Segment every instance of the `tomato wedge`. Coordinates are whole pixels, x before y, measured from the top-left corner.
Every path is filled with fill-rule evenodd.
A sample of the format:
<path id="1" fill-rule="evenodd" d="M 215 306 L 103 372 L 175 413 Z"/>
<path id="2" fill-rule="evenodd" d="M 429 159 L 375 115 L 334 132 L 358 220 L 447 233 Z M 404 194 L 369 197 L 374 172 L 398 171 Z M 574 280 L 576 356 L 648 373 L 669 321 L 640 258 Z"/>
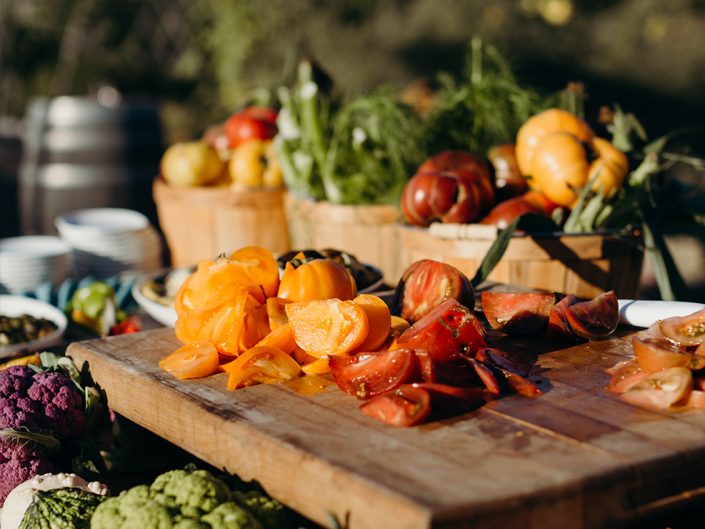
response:
<path id="1" fill-rule="evenodd" d="M 358 348 L 367 337 L 369 328 L 368 319 L 364 309 L 351 301 L 343 301 L 333 298 L 329 299 L 290 303 L 284 306 L 297 344 L 310 355 L 320 358 L 324 356 L 344 355 Z"/>
<path id="2" fill-rule="evenodd" d="M 270 250 L 255 246 L 244 247 L 232 253 L 229 259 L 240 267 L 244 273 L 249 279 L 249 284 L 261 285 L 266 297 L 272 297 L 276 296 L 279 285 L 279 274 L 278 265 L 275 257 Z"/>
<path id="3" fill-rule="evenodd" d="M 393 426 L 406 427 L 422 423 L 430 414 L 431 408 L 429 391 L 423 388 L 411 386 L 407 384 L 385 394 L 372 398 L 361 405 L 360 410 L 363 414 Z"/>
<path id="4" fill-rule="evenodd" d="M 182 346 L 164 358 L 159 361 L 160 368 L 168 372 L 177 378 L 182 379 L 187 379 L 198 378 L 208 376 L 217 372 L 219 365 L 219 356 L 216 348 L 211 342 L 194 342 Z"/>
<path id="5" fill-rule="evenodd" d="M 266 298 L 266 308 L 270 329 L 273 330 L 282 325 L 288 323 L 288 318 L 285 311 L 285 305 L 292 302 L 283 298 L 274 297 Z"/>
<path id="6" fill-rule="evenodd" d="M 296 345 L 293 333 L 289 324 L 287 323 L 276 328 L 269 333 L 256 344 L 256 346 L 269 346 L 277 348 L 290 355 L 295 351 Z"/>
<path id="7" fill-rule="evenodd" d="M 493 329 L 502 331 L 508 334 L 529 334 L 546 327 L 551 310 L 555 303 L 555 295 L 551 293 L 529 292 L 514 293 L 510 292 L 492 292 L 484 291 L 481 298 L 483 311 L 490 325 Z"/>
<path id="8" fill-rule="evenodd" d="M 416 355 L 412 349 L 397 349 L 396 350 L 373 353 L 360 353 L 356 355 L 345 357 L 333 356 L 329 358 L 329 364 L 334 381 L 341 390 L 360 399 L 368 399 L 390 391 L 400 386 L 409 380 L 416 372 Z"/>
<path id="9" fill-rule="evenodd" d="M 357 305 L 363 308 L 367 316 L 369 326 L 369 330 L 367 336 L 363 342 L 357 349 L 361 351 L 375 351 L 383 344 L 389 335 L 391 327 L 391 316 L 390 311 L 386 303 L 380 297 L 369 294 L 360 294 L 351 301 Z"/>
<path id="10" fill-rule="evenodd" d="M 665 337 L 682 345 L 689 346 L 698 346 L 705 343 L 705 308 L 688 316 L 668 318 L 659 322 L 659 326 L 660 330 Z"/>
<path id="11" fill-rule="evenodd" d="M 631 339 L 634 350 L 636 359 L 643 370 L 650 373 L 656 372 L 660 370 L 672 367 L 686 367 L 690 369 L 697 370 L 705 368 L 705 357 L 690 353 L 679 346 L 668 340 L 662 339 L 640 338 L 636 336 Z"/>
<path id="12" fill-rule="evenodd" d="M 262 383 L 276 383 L 290 380 L 298 376 L 301 370 L 299 364 L 289 355 L 275 347 L 265 346 L 258 346 L 248 350 L 231 362 L 220 367 L 228 374 L 227 390 L 234 390 L 246 386 Z"/>
<path id="13" fill-rule="evenodd" d="M 331 371 L 327 356 L 323 358 L 319 358 L 312 361 L 301 366 L 301 368 L 304 373 L 308 375 L 318 375 L 330 373 Z"/>
<path id="14" fill-rule="evenodd" d="M 448 385 L 435 383 L 413 383 L 411 387 L 420 388 L 428 391 L 431 401 L 431 413 L 435 416 L 440 416 L 449 413 L 456 413 L 465 411 L 482 406 L 488 399 L 488 394 L 482 389 L 477 387 L 467 388 L 460 388 Z"/>
<path id="15" fill-rule="evenodd" d="M 635 359 L 626 360 L 618 363 L 607 371 L 611 376 L 607 389 L 611 392 L 619 394 L 623 393 L 647 378 L 650 374 L 642 369 L 638 361 Z"/>
<path id="16" fill-rule="evenodd" d="M 691 371 L 683 367 L 672 367 L 652 374 L 620 395 L 623 400 L 635 405 L 649 408 L 664 409 L 687 399 L 691 391 L 693 382 Z"/>
<path id="17" fill-rule="evenodd" d="M 397 342 L 398 346 L 403 348 L 422 349 L 428 351 L 434 361 L 448 361 L 466 356 L 474 356 L 478 349 L 487 346 L 484 337 L 484 330 L 472 311 L 452 298 L 444 302 L 417 322 L 400 336 Z"/>
<path id="18" fill-rule="evenodd" d="M 705 409 L 705 391 L 699 390 L 692 390 L 686 403 L 686 407 L 701 409 Z"/>
<path id="19" fill-rule="evenodd" d="M 592 300 L 570 304 L 566 309 L 565 315 L 572 331 L 579 337 L 588 340 L 606 337 L 615 331 L 619 322 L 618 299 L 612 290 L 601 294 Z"/>

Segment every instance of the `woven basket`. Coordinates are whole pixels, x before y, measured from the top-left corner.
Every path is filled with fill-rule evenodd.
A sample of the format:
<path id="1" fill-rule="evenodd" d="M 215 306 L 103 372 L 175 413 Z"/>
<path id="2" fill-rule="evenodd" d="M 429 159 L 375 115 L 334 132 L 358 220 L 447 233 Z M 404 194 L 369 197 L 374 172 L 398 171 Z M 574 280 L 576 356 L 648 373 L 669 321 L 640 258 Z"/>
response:
<path id="1" fill-rule="evenodd" d="M 292 249 L 318 249 L 331 248 L 343 250 L 356 256 L 359 261 L 374 265 L 380 269 L 388 281 L 400 266 L 397 236 L 397 223 L 400 217 L 400 211 L 396 207 L 384 205 L 339 205 L 302 199 L 289 194 L 286 198 L 286 206 Z"/>
<path id="2" fill-rule="evenodd" d="M 230 253 L 239 248 L 250 245 L 258 245 L 270 250 L 277 255 L 290 250 L 287 222 L 284 210 L 284 190 L 257 190 L 235 191 L 225 187 L 178 188 L 169 186 L 159 177 L 153 184 L 153 195 L 156 203 L 160 225 L 169 246 L 172 264 L 177 267 L 192 265 L 202 259 L 213 258 L 221 253 Z"/>
<path id="3" fill-rule="evenodd" d="M 569 293 L 582 297 L 593 297 L 602 292 L 613 289 L 620 298 L 633 298 L 637 293 L 643 259 L 643 253 L 635 241 L 627 241 L 610 236 L 594 234 L 535 237 L 513 237 L 503 257 L 487 280 L 528 288 Z M 427 258 L 444 261 L 457 267 L 470 277 L 474 275 L 496 236 L 496 231 L 493 227 L 470 225 L 433 225 L 429 230 L 400 225 L 398 230 L 400 249 L 400 266 L 394 277 L 398 279 L 406 267 L 416 260 Z"/>

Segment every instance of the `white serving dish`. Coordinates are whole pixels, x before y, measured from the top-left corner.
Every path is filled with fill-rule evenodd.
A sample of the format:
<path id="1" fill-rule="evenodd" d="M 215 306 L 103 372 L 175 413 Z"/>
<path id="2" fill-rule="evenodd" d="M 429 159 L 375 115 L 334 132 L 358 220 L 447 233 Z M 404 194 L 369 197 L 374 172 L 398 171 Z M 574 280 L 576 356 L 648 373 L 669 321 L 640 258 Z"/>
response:
<path id="1" fill-rule="evenodd" d="M 23 351 L 31 352 L 38 351 L 53 346 L 60 342 L 67 326 L 67 319 L 63 312 L 52 305 L 36 299 L 20 296 L 0 295 L 0 314 L 7 316 L 19 316 L 27 314 L 37 318 L 45 318 L 52 321 L 57 325 L 57 329 L 42 338 L 32 341 L 0 346 L 0 358 L 5 358 L 17 355 Z"/>
<path id="2" fill-rule="evenodd" d="M 71 247 L 57 237 L 49 236 L 25 236 L 4 239 L 0 240 L 0 284 L 8 291 L 17 293 L 33 290 L 42 283 L 49 282 L 56 286 L 68 277 L 70 268 Z"/>

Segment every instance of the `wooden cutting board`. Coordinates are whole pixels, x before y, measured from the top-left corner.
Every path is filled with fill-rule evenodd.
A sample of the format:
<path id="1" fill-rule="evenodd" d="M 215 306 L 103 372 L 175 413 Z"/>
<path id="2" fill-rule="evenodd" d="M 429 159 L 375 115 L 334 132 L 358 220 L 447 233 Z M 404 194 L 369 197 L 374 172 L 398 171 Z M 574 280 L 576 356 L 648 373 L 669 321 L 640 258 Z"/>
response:
<path id="1" fill-rule="evenodd" d="M 286 385 L 262 385 L 231 392 L 225 390 L 225 374 L 192 381 L 179 381 L 157 368 L 158 360 L 179 346 L 172 331 L 165 329 L 72 344 L 67 351 L 80 367 L 86 362 L 96 382 L 106 391 L 111 408 L 217 467 L 248 480 L 257 479 L 269 493 L 316 522 L 328 526 L 331 513 L 354 529 L 395 529 L 448 528 L 579 529 L 610 527 L 701 492 L 705 482 L 705 411 L 660 412 L 637 409 L 604 391 L 609 378 L 603 371 L 631 352 L 625 336 L 563 349 L 544 342 L 504 343 L 504 349 L 527 348 L 541 354 L 531 377 L 546 393 L 536 401 L 517 396 L 504 397 L 466 415 L 402 430 L 371 420 L 358 411 L 358 402 L 332 386 L 310 395 Z"/>

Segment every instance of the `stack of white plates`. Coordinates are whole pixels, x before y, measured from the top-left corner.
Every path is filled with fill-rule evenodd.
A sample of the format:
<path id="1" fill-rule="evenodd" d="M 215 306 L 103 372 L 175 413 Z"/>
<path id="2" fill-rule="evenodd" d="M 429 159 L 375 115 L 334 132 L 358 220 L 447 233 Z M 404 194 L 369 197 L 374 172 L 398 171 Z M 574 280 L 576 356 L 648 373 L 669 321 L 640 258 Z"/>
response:
<path id="1" fill-rule="evenodd" d="M 63 240 L 73 248 L 73 276 L 78 277 L 92 276 L 102 278 L 129 273 L 138 273 L 153 272 L 161 268 L 162 245 L 160 237 L 144 215 L 133 210 L 112 208 L 97 208 L 80 210 L 62 214 L 55 219 L 55 224 Z"/>
<path id="2" fill-rule="evenodd" d="M 4 239 L 0 240 L 0 285 L 2 289 L 12 293 L 26 292 L 33 290 L 42 283 L 51 282 L 53 286 L 57 286 L 68 277 L 70 269 L 70 262 L 71 248 L 60 239 L 52 236 L 24 236 Z"/>

